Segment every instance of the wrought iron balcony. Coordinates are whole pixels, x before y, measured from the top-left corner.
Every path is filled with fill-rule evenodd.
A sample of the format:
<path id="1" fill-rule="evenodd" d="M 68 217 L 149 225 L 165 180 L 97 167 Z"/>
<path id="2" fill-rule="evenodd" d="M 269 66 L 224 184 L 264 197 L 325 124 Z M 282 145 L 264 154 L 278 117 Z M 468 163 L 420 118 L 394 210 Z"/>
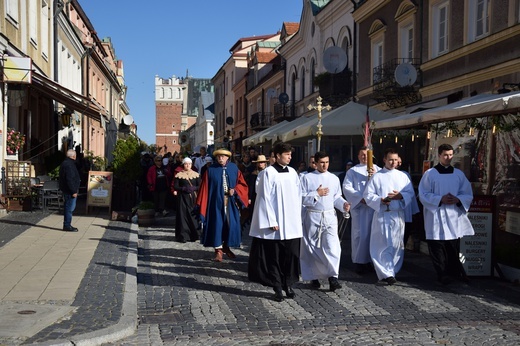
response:
<path id="1" fill-rule="evenodd" d="M 275 103 L 274 108 L 274 116 L 273 120 L 277 122 L 281 122 L 281 121 L 295 118 L 295 108 L 294 103 L 290 102 L 285 104 L 279 103 Z"/>
<path id="2" fill-rule="evenodd" d="M 418 91 L 419 89 L 421 77 L 419 66 L 419 59 L 409 59 L 395 58 L 373 69 L 373 98 L 379 102 L 385 102 L 389 108 L 395 108 L 409 104 L 420 102 L 421 96 Z M 396 79 L 396 68 L 403 63 L 410 63 L 415 69 L 417 73 L 417 79 L 408 85 L 400 85 Z"/>
<path id="3" fill-rule="evenodd" d="M 263 130 L 269 127 L 274 124 L 273 119 L 272 113 L 268 112 L 258 112 L 251 115 L 250 126 L 251 124 L 251 129 L 257 131 Z"/>

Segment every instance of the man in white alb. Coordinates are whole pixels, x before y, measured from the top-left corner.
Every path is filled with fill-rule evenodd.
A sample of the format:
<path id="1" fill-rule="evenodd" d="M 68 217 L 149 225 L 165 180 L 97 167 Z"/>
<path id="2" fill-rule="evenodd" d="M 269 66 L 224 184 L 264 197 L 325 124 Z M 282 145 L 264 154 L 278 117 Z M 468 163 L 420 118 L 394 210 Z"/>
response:
<path id="1" fill-rule="evenodd" d="M 459 259 L 461 237 L 474 235 L 474 231 L 467 214 L 473 199 L 473 193 L 470 183 L 462 171 L 451 166 L 454 151 L 452 146 L 448 144 L 441 144 L 438 149 L 438 164 L 425 172 L 419 184 L 419 198 L 423 206 L 425 232 L 430 254 L 438 281 L 443 284 L 449 284 L 452 278 L 457 278 L 463 281 L 468 281 L 465 271 Z"/>
<path id="2" fill-rule="evenodd" d="M 329 157 L 325 152 L 319 151 L 313 156 L 317 167 L 316 170 L 301 177 L 302 193 L 302 199 L 304 208 L 303 229 L 303 235 L 300 253 L 301 276 L 304 281 L 311 281 L 311 285 L 316 288 L 320 287 L 319 279 L 328 279 L 330 292 L 342 287 L 338 281 L 341 253 L 341 247 L 338 232 L 338 223 L 335 208 L 347 213 L 350 209 L 348 202 L 343 198 L 339 178 L 328 171 L 329 165 Z"/>
<path id="3" fill-rule="evenodd" d="M 415 195 L 411 181 L 406 174 L 396 169 L 400 157 L 394 148 L 389 148 L 385 152 L 384 160 L 385 167 L 373 175 L 367 184 L 363 196 L 368 206 L 374 210 L 371 232 L 370 245 L 370 255 L 380 282 L 391 285 L 397 282 L 395 278 L 403 263 L 404 251 L 405 208 L 410 204 Z"/>
<path id="4" fill-rule="evenodd" d="M 361 147 L 358 153 L 359 164 L 348 170 L 342 186 L 344 195 L 351 205 L 351 252 L 352 262 L 354 263 L 356 273 L 362 274 L 368 269 L 371 262 L 369 247 L 373 209 L 367 206 L 363 197 L 363 193 L 367 182 L 372 174 L 381 169 L 375 163 L 370 173 L 367 168 L 368 147 Z"/>
<path id="5" fill-rule="evenodd" d="M 249 234 L 252 238 L 248 267 L 248 277 L 251 281 L 274 288 L 274 300 L 280 302 L 284 299 L 282 288 L 286 293 L 287 298 L 294 298 L 296 294 L 291 286 L 299 280 L 299 270 L 300 242 L 302 235 L 301 209 L 302 203 L 299 177 L 295 170 L 288 166 L 291 159 L 292 148 L 290 144 L 281 142 L 274 145 L 273 152 L 276 159 L 275 163 L 265 169 L 258 175 L 256 189 L 257 194 Z"/>

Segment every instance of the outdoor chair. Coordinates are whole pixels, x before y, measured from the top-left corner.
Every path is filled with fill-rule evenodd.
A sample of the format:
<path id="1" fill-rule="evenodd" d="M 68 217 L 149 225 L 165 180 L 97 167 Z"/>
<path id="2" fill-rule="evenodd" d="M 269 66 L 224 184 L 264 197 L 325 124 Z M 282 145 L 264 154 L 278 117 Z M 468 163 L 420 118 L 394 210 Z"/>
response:
<path id="1" fill-rule="evenodd" d="M 59 181 L 55 180 L 44 181 L 41 194 L 42 196 L 42 210 L 45 211 L 51 206 L 57 205 L 59 211 L 61 204 L 63 200 L 63 196 L 61 191 L 59 189 Z"/>

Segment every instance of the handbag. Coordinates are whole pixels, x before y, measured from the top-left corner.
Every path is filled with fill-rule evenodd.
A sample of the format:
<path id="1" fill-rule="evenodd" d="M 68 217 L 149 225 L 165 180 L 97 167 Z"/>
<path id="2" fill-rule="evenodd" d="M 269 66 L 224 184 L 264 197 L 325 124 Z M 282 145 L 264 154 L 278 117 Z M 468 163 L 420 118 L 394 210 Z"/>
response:
<path id="1" fill-rule="evenodd" d="M 195 191 L 193 191 L 193 193 L 195 197 L 196 199 L 197 197 L 197 192 Z M 190 185 L 190 186 L 194 187 L 193 186 L 190 180 L 189 179 L 187 180 Z"/>

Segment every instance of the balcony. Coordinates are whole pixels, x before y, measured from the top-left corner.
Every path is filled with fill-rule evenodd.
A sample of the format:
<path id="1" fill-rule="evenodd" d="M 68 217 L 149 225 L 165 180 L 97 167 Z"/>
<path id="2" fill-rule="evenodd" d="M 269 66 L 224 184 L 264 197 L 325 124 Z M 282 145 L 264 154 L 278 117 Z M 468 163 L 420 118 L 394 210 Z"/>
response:
<path id="1" fill-rule="evenodd" d="M 255 131 L 260 131 L 266 129 L 274 124 L 273 119 L 272 113 L 268 112 L 258 112 L 251 115 L 250 126 L 251 124 L 251 129 Z"/>
<path id="2" fill-rule="evenodd" d="M 373 94 L 372 98 L 379 102 L 384 102 L 391 109 L 419 102 L 421 98 L 419 91 L 421 76 L 419 66 L 419 59 L 405 59 L 395 58 L 373 69 Z M 402 85 L 397 82 L 395 75 L 396 68 L 401 64 L 406 62 L 409 63 L 414 67 L 417 73 L 417 79 L 408 85 Z"/>
<path id="3" fill-rule="evenodd" d="M 280 122 L 284 120 L 294 119 L 295 117 L 295 108 L 294 103 L 291 102 L 286 104 L 279 103 L 275 103 L 274 108 L 274 116 L 273 120 L 277 122 Z"/>

